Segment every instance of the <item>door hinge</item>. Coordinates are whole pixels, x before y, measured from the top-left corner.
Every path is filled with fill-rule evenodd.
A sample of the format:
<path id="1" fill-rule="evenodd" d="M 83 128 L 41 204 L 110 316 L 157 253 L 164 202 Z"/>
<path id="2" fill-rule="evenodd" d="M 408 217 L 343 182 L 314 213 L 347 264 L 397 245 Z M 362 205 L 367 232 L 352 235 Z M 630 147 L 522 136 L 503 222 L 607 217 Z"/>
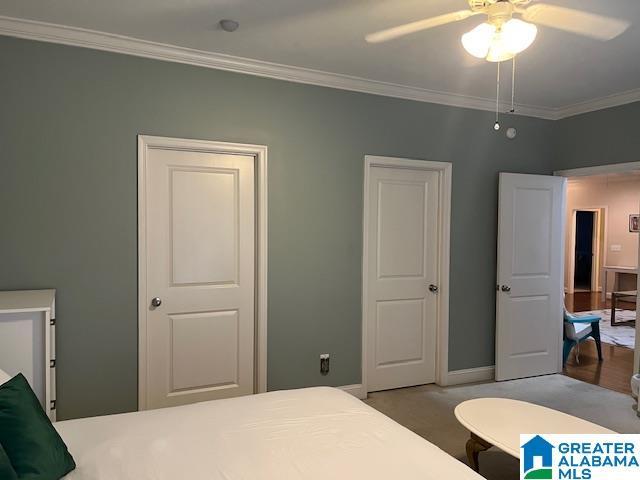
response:
<path id="1" fill-rule="evenodd" d="M 50 403 L 50 410 L 55 410 L 56 408 L 56 400 L 51 400 Z"/>
<path id="2" fill-rule="evenodd" d="M 50 368 L 55 368 L 56 366 L 56 359 L 50 359 Z"/>

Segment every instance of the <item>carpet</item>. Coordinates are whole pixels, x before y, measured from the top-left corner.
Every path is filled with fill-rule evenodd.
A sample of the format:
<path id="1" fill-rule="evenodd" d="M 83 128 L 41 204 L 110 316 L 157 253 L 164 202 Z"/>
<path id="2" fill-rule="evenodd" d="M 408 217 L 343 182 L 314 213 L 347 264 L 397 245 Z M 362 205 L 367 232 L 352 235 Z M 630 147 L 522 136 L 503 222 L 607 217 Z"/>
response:
<path id="1" fill-rule="evenodd" d="M 458 403 L 471 398 L 492 397 L 512 398 L 546 406 L 587 420 L 621 433 L 640 433 L 640 419 L 636 414 L 633 398 L 629 396 L 586 383 L 561 375 L 551 375 L 511 381 L 444 387 L 429 385 L 371 393 L 365 402 L 466 464 L 465 444 L 470 433 L 456 421 L 453 411 Z M 493 448 L 480 454 L 480 474 L 490 480 L 511 480 L 519 478 L 519 460 Z"/>
<path id="2" fill-rule="evenodd" d="M 602 317 L 600 324 L 601 341 L 607 343 L 633 349 L 635 346 L 635 326 L 631 325 L 621 325 L 611 326 L 611 309 L 597 310 L 587 312 L 581 312 L 574 314 L 577 316 L 588 314 L 592 314 Z M 636 311 L 616 309 L 616 322 L 627 321 L 636 319 Z"/>

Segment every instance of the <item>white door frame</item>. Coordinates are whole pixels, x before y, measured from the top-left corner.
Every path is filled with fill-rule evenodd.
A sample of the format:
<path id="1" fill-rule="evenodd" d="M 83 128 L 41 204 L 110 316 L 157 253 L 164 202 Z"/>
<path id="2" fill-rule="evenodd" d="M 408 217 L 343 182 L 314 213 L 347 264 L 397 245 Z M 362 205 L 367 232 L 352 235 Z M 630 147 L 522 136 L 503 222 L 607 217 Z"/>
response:
<path id="1" fill-rule="evenodd" d="M 616 173 L 623 173 L 631 171 L 640 170 L 640 161 L 636 162 L 630 162 L 590 167 L 585 167 L 572 169 L 560 170 L 553 172 L 557 176 L 572 177 L 589 176 Z M 634 351 L 634 372 L 637 373 L 640 371 L 640 322 L 636 322 L 636 343 Z M 640 311 L 640 294 L 637 299 L 636 312 Z M 640 274 L 638 277 L 637 289 L 640 293 Z M 638 246 L 639 258 L 640 263 L 640 233 L 639 235 Z"/>
<path id="2" fill-rule="evenodd" d="M 147 246 L 146 219 L 146 166 L 148 159 L 148 149 L 155 148 L 198 151 L 249 156 L 253 156 L 255 160 L 256 238 L 255 320 L 255 367 L 254 392 L 261 393 L 267 391 L 267 218 L 267 146 L 165 137 L 143 135 L 138 135 L 138 350 L 138 408 L 141 409 L 146 403 L 147 393 L 146 388 L 147 368 L 147 307 L 148 303 L 146 262 Z"/>
<path id="3" fill-rule="evenodd" d="M 436 171 L 439 175 L 439 233 L 438 250 L 439 266 L 437 314 L 436 371 L 436 383 L 441 386 L 446 384 L 448 373 L 449 315 L 449 289 L 451 190 L 452 164 L 447 162 L 438 162 L 379 156 L 366 155 L 364 161 L 364 186 L 363 195 L 364 199 L 363 224 L 362 293 L 362 392 L 365 397 L 368 391 L 367 380 L 367 341 L 368 295 L 368 218 L 370 210 L 369 199 L 370 172 L 373 167 L 381 167 L 431 171 Z"/>
<path id="4" fill-rule="evenodd" d="M 567 293 L 571 294 L 575 292 L 575 246 L 576 248 L 575 237 L 577 228 L 576 223 L 578 211 L 588 211 L 594 213 L 594 221 L 593 244 L 594 253 L 592 261 L 591 291 L 596 292 L 601 290 L 601 280 L 600 263 L 605 266 L 607 253 L 603 247 L 607 244 L 607 229 L 603 226 L 608 218 L 608 208 L 605 206 L 592 206 L 584 208 L 574 208 L 571 212 L 571 216 L 569 246 L 569 252 L 571 256 L 568 258 L 567 273 Z M 604 227 L 604 237 L 601 242 L 602 232 Z"/>

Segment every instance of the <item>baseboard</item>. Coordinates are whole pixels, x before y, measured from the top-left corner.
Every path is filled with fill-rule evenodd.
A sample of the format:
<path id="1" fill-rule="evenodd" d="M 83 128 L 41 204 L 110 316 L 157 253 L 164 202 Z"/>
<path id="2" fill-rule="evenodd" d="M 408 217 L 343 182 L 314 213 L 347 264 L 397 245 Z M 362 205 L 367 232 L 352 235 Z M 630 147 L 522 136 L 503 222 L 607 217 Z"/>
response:
<path id="1" fill-rule="evenodd" d="M 447 376 L 446 385 L 449 386 L 494 380 L 495 376 L 495 366 L 485 366 L 476 368 L 457 370 L 448 372 Z"/>
<path id="2" fill-rule="evenodd" d="M 487 381 L 493 380 L 495 375 L 495 366 L 487 366 L 475 368 L 447 372 L 446 381 L 443 386 L 448 386 Z M 336 387 L 360 399 L 367 399 L 367 392 L 362 384 L 355 384 Z"/>
<path id="3" fill-rule="evenodd" d="M 366 399 L 367 395 L 362 384 L 354 384 L 350 385 L 336 387 L 360 399 Z"/>

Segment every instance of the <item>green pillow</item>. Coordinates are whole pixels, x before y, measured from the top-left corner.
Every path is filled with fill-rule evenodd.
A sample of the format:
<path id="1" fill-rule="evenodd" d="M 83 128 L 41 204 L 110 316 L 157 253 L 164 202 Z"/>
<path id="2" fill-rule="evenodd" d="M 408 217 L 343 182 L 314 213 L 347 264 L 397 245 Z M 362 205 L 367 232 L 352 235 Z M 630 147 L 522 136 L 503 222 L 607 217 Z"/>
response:
<path id="1" fill-rule="evenodd" d="M 22 374 L 18 375 L 0 386 L 0 443 L 4 449 L 16 474 L 20 480 L 58 480 L 75 468 L 75 463 L 66 446 L 50 421 L 28 383 Z"/>
<path id="2" fill-rule="evenodd" d="M 16 480 L 18 479 L 17 475 L 12 466 L 7 455 L 0 444 L 0 479 L 5 480 Z"/>

